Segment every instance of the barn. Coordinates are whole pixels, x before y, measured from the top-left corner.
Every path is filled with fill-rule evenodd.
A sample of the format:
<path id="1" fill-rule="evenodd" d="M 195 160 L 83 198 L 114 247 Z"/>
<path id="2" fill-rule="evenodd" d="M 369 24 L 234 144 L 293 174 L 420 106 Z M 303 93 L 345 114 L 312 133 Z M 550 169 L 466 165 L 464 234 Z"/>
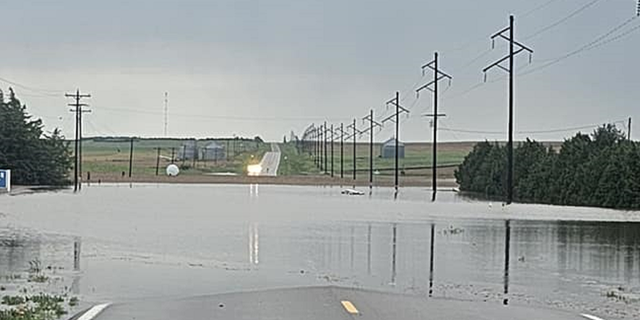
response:
<path id="1" fill-rule="evenodd" d="M 382 158 L 395 158 L 395 149 L 397 140 L 395 138 L 391 138 L 382 144 L 380 154 Z M 404 158 L 405 154 L 405 146 L 402 142 L 398 142 L 398 157 L 400 158 Z"/>
<path id="2" fill-rule="evenodd" d="M 201 149 L 201 160 L 209 161 L 213 161 L 224 160 L 226 157 L 226 152 L 225 147 L 218 143 L 214 142 L 211 142 Z"/>

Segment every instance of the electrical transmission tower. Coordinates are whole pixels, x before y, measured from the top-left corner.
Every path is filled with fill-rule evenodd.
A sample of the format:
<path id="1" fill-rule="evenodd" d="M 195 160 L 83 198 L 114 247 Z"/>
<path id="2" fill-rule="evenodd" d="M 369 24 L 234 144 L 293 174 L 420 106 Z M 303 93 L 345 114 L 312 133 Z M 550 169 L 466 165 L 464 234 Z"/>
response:
<path id="1" fill-rule="evenodd" d="M 509 110 L 508 131 L 507 154 L 507 196 L 506 203 L 511 204 L 513 200 L 513 176 L 514 172 L 513 153 L 513 129 L 514 82 L 514 59 L 516 55 L 525 51 L 529 53 L 529 61 L 531 61 L 531 57 L 533 50 L 518 42 L 514 38 L 515 31 L 514 24 L 514 18 L 511 14 L 510 19 L 509 27 L 506 28 L 491 36 L 492 44 L 492 49 L 495 45 L 495 39 L 500 38 L 509 42 L 509 54 L 496 62 L 483 69 L 484 77 L 486 82 L 486 72 L 496 67 L 508 72 L 509 76 Z M 501 65 L 504 61 L 508 61 L 509 66 L 505 67 Z M 508 36 L 504 35 L 508 32 Z"/>
<path id="2" fill-rule="evenodd" d="M 447 115 L 438 113 L 438 94 L 439 96 L 438 84 L 440 80 L 449 79 L 449 86 L 453 78 L 439 69 L 439 57 L 437 51 L 434 54 L 434 60 L 423 66 L 422 67 L 422 72 L 424 76 L 426 69 L 431 69 L 433 72 L 433 80 L 426 84 L 416 90 L 417 96 L 423 90 L 428 90 L 432 92 L 434 97 L 433 104 L 433 114 L 428 114 L 425 116 L 433 117 L 433 135 L 432 158 L 432 201 L 435 201 L 437 190 L 437 133 L 438 117 Z"/>
<path id="3" fill-rule="evenodd" d="M 369 121 L 369 128 L 363 131 L 363 133 L 369 132 L 370 137 L 369 154 L 369 186 L 371 191 L 373 184 L 373 152 L 374 132 L 374 128 L 377 127 L 381 128 L 382 124 L 374 120 L 374 112 L 372 108 L 369 115 L 368 115 L 363 118 L 363 122 Z"/>
<path id="4" fill-rule="evenodd" d="M 352 124 L 348 126 L 347 125 L 347 129 L 352 129 L 353 133 L 349 136 L 345 138 L 347 140 L 351 138 L 353 139 L 353 166 L 353 172 L 352 172 L 354 184 L 354 189 L 355 187 L 357 176 L 357 166 L 356 162 L 357 158 L 357 140 L 358 134 L 362 134 L 363 132 L 357 129 L 356 124 L 357 120 L 355 119 L 354 119 Z"/>
<path id="5" fill-rule="evenodd" d="M 325 151 L 325 142 L 324 125 L 320 125 L 319 130 L 319 139 L 318 143 L 319 145 L 319 168 L 321 172 L 325 170 L 324 163 L 324 159 L 326 154 Z"/>
<path id="6" fill-rule="evenodd" d="M 323 136 L 324 142 L 323 140 L 324 146 L 323 145 L 324 153 L 324 171 L 325 175 L 328 174 L 328 149 L 327 145 L 328 141 L 327 132 L 328 134 L 329 130 L 326 124 L 326 122 L 325 120 L 323 127 Z"/>
<path id="7" fill-rule="evenodd" d="M 334 126 L 332 123 L 329 130 L 330 134 L 330 142 L 331 164 L 330 176 L 333 177 L 334 177 L 334 142 L 335 140 L 334 135 L 335 137 L 334 130 Z"/>
<path id="8" fill-rule="evenodd" d="M 74 191 L 77 191 L 81 189 L 81 184 L 79 181 L 79 176 L 81 179 L 82 171 L 81 167 L 82 163 L 82 114 L 92 112 L 89 110 L 83 110 L 83 107 L 88 107 L 88 104 L 81 103 L 81 98 L 89 98 L 92 96 L 89 94 L 81 94 L 78 88 L 75 94 L 65 94 L 65 97 L 72 98 L 76 101 L 67 105 L 74 108 L 69 110 L 75 113 L 75 129 L 74 172 Z"/>
<path id="9" fill-rule="evenodd" d="M 392 105 L 396 107 L 395 113 L 386 118 L 382 120 L 382 124 L 388 121 L 392 121 L 395 122 L 395 177 L 395 191 L 398 192 L 399 179 L 398 175 L 399 171 L 399 127 L 400 125 L 399 116 L 401 113 L 405 113 L 409 114 L 409 110 L 408 110 L 400 105 L 399 92 L 396 92 L 395 98 L 392 99 L 386 102 L 386 106 Z"/>
<path id="10" fill-rule="evenodd" d="M 344 128 L 344 124 L 342 123 L 341 122 L 340 126 L 335 129 L 340 132 L 340 179 L 344 178 L 344 137 L 345 133 Z"/>

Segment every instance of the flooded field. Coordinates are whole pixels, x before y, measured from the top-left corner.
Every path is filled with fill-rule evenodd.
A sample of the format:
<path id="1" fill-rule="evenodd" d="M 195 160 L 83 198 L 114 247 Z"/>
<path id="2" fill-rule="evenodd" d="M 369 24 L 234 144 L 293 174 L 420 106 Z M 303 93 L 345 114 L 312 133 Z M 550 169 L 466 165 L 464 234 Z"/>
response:
<path id="1" fill-rule="evenodd" d="M 595 209 L 524 205 L 504 207 L 500 204 L 466 199 L 450 192 L 441 192 L 437 203 L 430 203 L 430 193 L 423 189 L 402 189 L 396 200 L 391 189 L 376 189 L 371 196 L 344 196 L 338 188 L 270 186 L 144 185 L 104 185 L 87 187 L 79 195 L 64 191 L 0 197 L 0 284 L 9 293 L 34 284 L 24 279 L 36 261 L 50 280 L 40 284 L 38 289 L 54 292 L 68 291 L 87 303 L 163 297 L 180 297 L 281 287 L 332 285 L 429 296 L 484 301 L 497 305 L 534 305 L 596 314 L 607 319 L 631 319 L 640 317 L 640 224 L 623 220 L 639 221 L 640 213 Z"/>

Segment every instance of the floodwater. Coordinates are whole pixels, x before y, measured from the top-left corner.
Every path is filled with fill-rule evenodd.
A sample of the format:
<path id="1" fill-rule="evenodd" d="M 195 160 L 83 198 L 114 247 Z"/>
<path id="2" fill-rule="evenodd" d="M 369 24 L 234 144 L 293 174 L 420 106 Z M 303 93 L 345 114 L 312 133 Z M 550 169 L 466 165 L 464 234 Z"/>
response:
<path id="1" fill-rule="evenodd" d="M 392 189 L 375 189 L 371 196 L 348 196 L 340 194 L 340 188 L 240 185 L 104 185 L 87 187 L 79 194 L 63 191 L 0 197 L 0 277 L 0 283 L 12 290 L 19 287 L 5 276 L 27 271 L 34 260 L 51 267 L 54 282 L 46 285 L 49 291 L 68 289 L 86 302 L 122 301 L 155 297 L 181 297 L 282 287 L 332 285 L 429 296 L 485 301 L 499 305 L 523 304 L 592 313 L 608 319 L 636 319 L 640 317 L 640 222 L 640 213 L 598 209 L 526 205 L 504 206 L 500 204 L 467 199 L 450 192 L 440 192 L 437 203 L 431 203 L 429 191 L 418 188 L 402 189 L 396 199 Z"/>

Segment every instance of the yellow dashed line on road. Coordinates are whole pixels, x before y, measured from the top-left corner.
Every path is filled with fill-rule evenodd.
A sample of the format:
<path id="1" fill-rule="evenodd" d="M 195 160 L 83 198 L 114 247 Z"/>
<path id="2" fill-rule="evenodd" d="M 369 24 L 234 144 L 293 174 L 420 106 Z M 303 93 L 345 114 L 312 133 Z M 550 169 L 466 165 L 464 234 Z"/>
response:
<path id="1" fill-rule="evenodd" d="M 353 314 L 359 314 L 359 312 L 352 302 L 351 302 L 347 300 L 344 300 L 340 302 L 344 308 L 348 313 Z"/>

